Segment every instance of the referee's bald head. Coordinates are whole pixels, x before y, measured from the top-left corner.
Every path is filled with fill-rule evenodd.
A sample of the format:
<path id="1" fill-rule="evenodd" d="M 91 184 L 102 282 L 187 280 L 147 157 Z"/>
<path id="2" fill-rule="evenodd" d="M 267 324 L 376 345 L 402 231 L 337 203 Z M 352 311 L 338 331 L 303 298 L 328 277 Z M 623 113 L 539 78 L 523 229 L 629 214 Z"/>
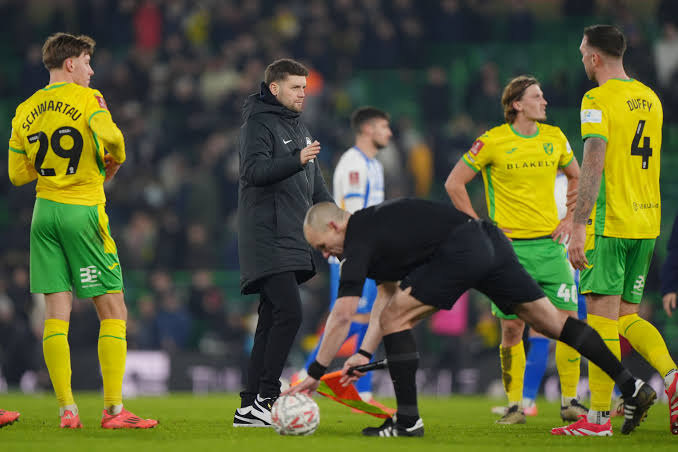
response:
<path id="1" fill-rule="evenodd" d="M 309 209 L 305 217 L 304 224 L 304 229 L 310 228 L 316 231 L 322 231 L 326 229 L 330 221 L 341 222 L 349 213 L 338 207 L 335 203 L 329 202 L 322 202 L 314 205 Z"/>

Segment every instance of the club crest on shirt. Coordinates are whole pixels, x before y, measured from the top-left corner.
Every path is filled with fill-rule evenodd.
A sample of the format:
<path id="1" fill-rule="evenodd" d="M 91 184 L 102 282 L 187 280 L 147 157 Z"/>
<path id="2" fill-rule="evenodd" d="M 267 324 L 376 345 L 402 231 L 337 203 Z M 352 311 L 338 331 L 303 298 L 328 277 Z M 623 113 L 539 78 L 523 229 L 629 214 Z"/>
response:
<path id="1" fill-rule="evenodd" d="M 476 140 L 472 145 L 470 149 L 470 151 L 473 155 L 477 155 L 483 147 L 485 143 L 480 140 Z"/>
<path id="2" fill-rule="evenodd" d="M 349 173 L 349 184 L 352 185 L 359 185 L 359 172 L 357 171 L 352 171 L 350 172 Z"/>
<path id="3" fill-rule="evenodd" d="M 311 138 L 307 137 L 305 137 L 307 147 L 308 145 L 309 147 L 312 143 Z"/>
<path id="4" fill-rule="evenodd" d="M 97 101 L 101 108 L 108 110 L 107 104 L 106 103 L 103 97 L 94 95 L 96 96 L 93 97 L 95 97 Z"/>
<path id="5" fill-rule="evenodd" d="M 543 147 L 545 152 L 547 155 L 551 155 L 553 152 L 553 144 L 551 143 L 543 143 Z"/>

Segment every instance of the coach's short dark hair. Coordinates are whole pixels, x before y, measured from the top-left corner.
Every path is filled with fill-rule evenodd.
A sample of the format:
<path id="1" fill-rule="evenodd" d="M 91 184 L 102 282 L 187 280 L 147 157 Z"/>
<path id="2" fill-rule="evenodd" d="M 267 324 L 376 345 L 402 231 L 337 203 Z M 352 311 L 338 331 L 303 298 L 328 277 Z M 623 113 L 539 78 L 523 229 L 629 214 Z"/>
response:
<path id="1" fill-rule="evenodd" d="M 626 50 L 626 40 L 623 33 L 616 27 L 609 25 L 593 25 L 584 29 L 584 36 L 587 36 L 588 45 L 597 49 L 610 56 L 617 58 L 621 58 Z"/>
<path id="2" fill-rule="evenodd" d="M 266 69 L 264 80 L 267 86 L 271 84 L 271 83 L 281 81 L 287 79 L 287 77 L 291 75 L 300 76 L 308 76 L 309 71 L 303 64 L 291 59 L 279 59 L 270 64 Z"/>
<path id="3" fill-rule="evenodd" d="M 507 123 L 511 124 L 515 121 L 518 112 L 513 108 L 513 103 L 520 100 L 528 88 L 533 85 L 539 85 L 539 81 L 534 77 L 526 75 L 521 75 L 511 80 L 504 89 L 501 100 L 504 111 L 504 116 Z"/>
<path id="4" fill-rule="evenodd" d="M 91 56 L 93 54 L 96 43 L 91 37 L 84 35 L 77 36 L 66 33 L 59 32 L 48 37 L 43 46 L 42 51 L 42 58 L 44 66 L 49 70 L 56 69 L 60 69 L 67 58 L 78 57 L 84 53 L 86 53 Z"/>
<path id="5" fill-rule="evenodd" d="M 390 116 L 385 112 L 381 110 L 374 107 L 369 106 L 365 106 L 357 109 L 352 113 L 351 118 L 351 127 L 356 134 L 360 133 L 361 127 L 366 123 L 374 119 L 383 119 L 390 120 Z"/>

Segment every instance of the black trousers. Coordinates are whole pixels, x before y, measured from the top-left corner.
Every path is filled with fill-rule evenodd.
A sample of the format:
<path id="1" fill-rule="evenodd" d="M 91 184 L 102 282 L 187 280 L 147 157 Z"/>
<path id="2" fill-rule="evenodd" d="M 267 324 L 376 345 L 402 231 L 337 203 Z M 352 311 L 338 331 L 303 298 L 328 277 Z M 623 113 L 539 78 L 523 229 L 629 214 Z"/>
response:
<path id="1" fill-rule="evenodd" d="M 252 403 L 258 393 L 263 397 L 277 397 L 280 393 L 280 376 L 302 321 L 301 299 L 299 294 L 299 290 L 294 272 L 285 272 L 266 277 L 261 284 L 258 312 L 259 316 L 247 372 L 247 380 L 245 391 L 241 392 L 242 406 L 246 406 Z"/>

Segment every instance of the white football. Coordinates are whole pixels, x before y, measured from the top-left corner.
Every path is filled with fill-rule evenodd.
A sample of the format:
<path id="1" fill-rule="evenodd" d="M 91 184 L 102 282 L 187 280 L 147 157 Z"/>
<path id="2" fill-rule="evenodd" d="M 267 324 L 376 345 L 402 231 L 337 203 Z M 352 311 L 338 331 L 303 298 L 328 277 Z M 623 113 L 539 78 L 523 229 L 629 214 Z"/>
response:
<path id="1" fill-rule="evenodd" d="M 280 396 L 273 405 L 271 411 L 271 419 L 274 429 L 281 435 L 309 435 L 315 432 L 319 424 L 319 408 L 315 401 L 309 396 L 304 393 L 296 393 L 298 394 Z"/>

